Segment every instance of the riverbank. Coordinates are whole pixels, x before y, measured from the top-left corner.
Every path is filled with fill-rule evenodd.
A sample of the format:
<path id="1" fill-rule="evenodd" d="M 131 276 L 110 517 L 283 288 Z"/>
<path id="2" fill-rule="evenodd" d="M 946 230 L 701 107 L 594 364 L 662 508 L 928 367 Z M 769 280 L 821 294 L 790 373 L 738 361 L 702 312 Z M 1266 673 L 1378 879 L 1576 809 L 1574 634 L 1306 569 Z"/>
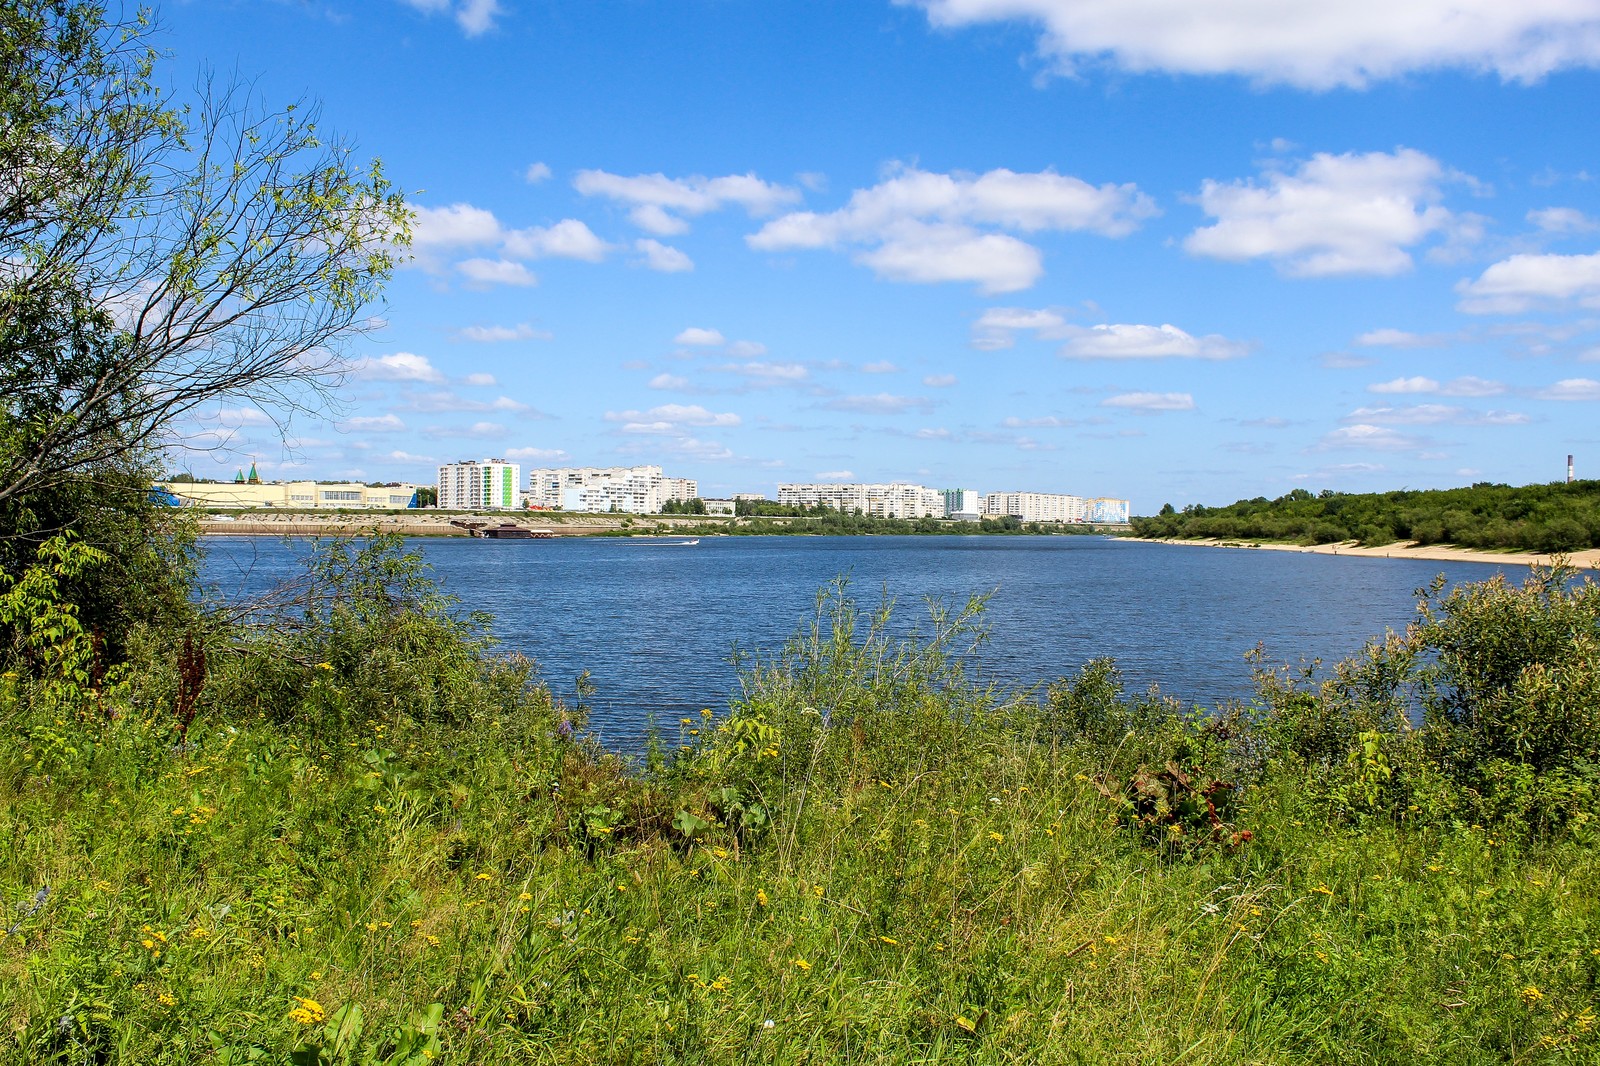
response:
<path id="1" fill-rule="evenodd" d="M 1363 546 L 1350 542 L 1315 545 L 1227 540 L 1215 538 L 1151 538 L 1149 542 L 1215 548 L 1248 549 L 1330 555 L 1349 557 L 1468 562 L 1524 566 L 1549 566 L 1556 557 L 1546 553 L 1504 551 L 1496 552 L 1466 549 L 1443 545 L 1420 545 L 1403 541 L 1381 546 Z M 1600 569 L 1600 549 L 1591 549 L 1564 556 L 1568 564 L 1581 569 Z"/>
<path id="2" fill-rule="evenodd" d="M 641 533 L 672 532 L 679 526 L 705 524 L 705 516 L 649 516 L 649 525 L 641 525 L 639 515 L 572 515 L 535 512 L 503 512 L 487 513 L 414 511 L 396 512 L 281 513 L 254 511 L 209 514 L 199 520 L 199 529 L 202 534 L 339 537 L 379 533 L 413 537 L 464 537 L 472 535 L 466 524 L 498 526 L 508 524 L 528 529 L 547 530 L 554 537 L 609 535 L 629 531 Z"/>

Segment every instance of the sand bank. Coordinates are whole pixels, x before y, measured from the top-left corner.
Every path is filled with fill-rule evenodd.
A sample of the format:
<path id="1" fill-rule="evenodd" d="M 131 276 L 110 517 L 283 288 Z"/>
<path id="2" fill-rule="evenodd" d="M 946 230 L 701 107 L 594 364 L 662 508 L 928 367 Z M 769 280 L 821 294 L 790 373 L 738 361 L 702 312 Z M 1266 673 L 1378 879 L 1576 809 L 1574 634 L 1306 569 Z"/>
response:
<path id="1" fill-rule="evenodd" d="M 1433 561 L 1453 561 L 1496 564 L 1511 567 L 1548 565 L 1554 560 L 1550 554 L 1526 552 L 1496 552 L 1466 549 L 1442 545 L 1417 545 L 1410 542 L 1399 542 L 1383 546 L 1358 546 L 1351 542 L 1310 546 L 1273 543 L 1258 543 L 1233 540 L 1168 538 L 1157 542 L 1202 547 L 1246 549 L 1371 558 L 1404 558 Z M 1600 548 L 1569 554 L 1566 558 L 1570 565 L 1583 569 L 1600 569 Z"/>

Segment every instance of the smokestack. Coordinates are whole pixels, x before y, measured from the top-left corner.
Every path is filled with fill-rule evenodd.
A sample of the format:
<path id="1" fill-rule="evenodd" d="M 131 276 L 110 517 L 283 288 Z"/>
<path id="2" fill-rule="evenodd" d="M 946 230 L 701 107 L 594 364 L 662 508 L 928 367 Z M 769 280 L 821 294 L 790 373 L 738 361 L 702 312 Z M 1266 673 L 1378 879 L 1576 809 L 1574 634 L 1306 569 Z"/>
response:
<path id="1" fill-rule="evenodd" d="M 1567 455 L 1567 473 L 1566 480 L 1569 484 L 1573 483 L 1575 479 L 1574 472 L 1574 465 L 1573 454 Z"/>

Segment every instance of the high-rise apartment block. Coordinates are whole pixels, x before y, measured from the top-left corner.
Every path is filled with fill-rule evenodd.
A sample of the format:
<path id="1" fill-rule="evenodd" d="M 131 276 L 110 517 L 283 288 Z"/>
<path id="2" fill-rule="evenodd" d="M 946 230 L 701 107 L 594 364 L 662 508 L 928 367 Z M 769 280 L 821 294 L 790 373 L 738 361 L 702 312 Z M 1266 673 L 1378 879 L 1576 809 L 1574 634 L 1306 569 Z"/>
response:
<path id="1" fill-rule="evenodd" d="M 698 483 L 693 479 L 665 477 L 660 466 L 605 467 L 543 468 L 529 471 L 527 500 L 530 506 L 584 512 L 619 512 L 649 514 L 660 513 L 668 501 L 686 502 L 698 496 Z"/>
<path id="2" fill-rule="evenodd" d="M 521 488 L 520 465 L 501 459 L 469 460 L 441 465 L 438 471 L 438 506 L 443 509 L 479 510 L 518 509 L 521 505 Z"/>
<path id="3" fill-rule="evenodd" d="M 948 489 L 940 491 L 944 502 L 943 517 L 950 519 L 975 522 L 980 520 L 983 514 L 983 501 L 980 493 L 973 489 Z"/>
<path id="4" fill-rule="evenodd" d="M 1071 495 L 1033 492 L 995 492 L 984 496 L 984 515 L 992 518 L 1015 517 L 1025 522 L 1076 523 L 1085 521 L 1084 498 Z"/>
<path id="5" fill-rule="evenodd" d="M 872 517 L 907 518 L 942 517 L 945 513 L 945 499 L 939 491 L 919 485 L 898 482 L 885 484 L 779 484 L 778 500 L 780 504 L 792 506 L 815 506 L 822 504 L 847 513 L 858 511 Z"/>

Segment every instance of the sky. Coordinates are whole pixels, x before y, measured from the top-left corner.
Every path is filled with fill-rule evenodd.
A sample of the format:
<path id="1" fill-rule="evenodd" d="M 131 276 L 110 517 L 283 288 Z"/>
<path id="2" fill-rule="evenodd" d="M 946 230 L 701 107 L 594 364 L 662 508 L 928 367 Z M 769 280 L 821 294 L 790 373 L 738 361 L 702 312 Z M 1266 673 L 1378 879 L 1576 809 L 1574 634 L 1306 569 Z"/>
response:
<path id="1" fill-rule="evenodd" d="M 343 352 L 352 370 L 326 417 L 295 417 L 231 404 L 187 428 L 228 442 L 184 460 L 197 476 L 225 477 L 254 460 L 264 477 L 433 482 L 438 462 L 499 457 L 534 466 L 658 464 L 712 496 L 775 491 L 779 482 L 866 481 L 1130 498 L 1134 513 L 1306 490 L 1366 491 L 1561 480 L 1571 452 L 1580 477 L 1600 472 L 1600 0 L 828 0 L 169 0 L 158 12 L 164 75 L 181 87 L 205 69 L 246 82 L 266 105 L 320 100 L 325 124 L 381 163 L 416 212 L 413 244 L 366 333 Z"/>

